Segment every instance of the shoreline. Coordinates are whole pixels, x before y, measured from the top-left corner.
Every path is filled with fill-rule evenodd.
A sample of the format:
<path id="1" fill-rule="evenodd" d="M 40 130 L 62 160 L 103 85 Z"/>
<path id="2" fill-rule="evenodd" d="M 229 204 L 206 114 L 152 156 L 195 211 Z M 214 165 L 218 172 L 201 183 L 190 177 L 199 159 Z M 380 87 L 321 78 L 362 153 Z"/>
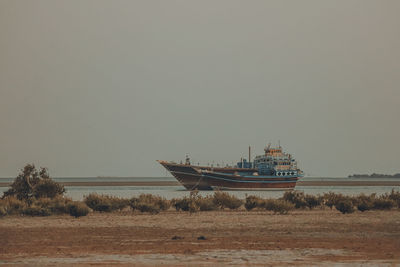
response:
<path id="1" fill-rule="evenodd" d="M 59 183 L 65 186 L 180 186 L 181 184 L 177 181 L 107 181 L 85 182 L 75 181 L 73 182 L 61 182 Z M 296 186 L 322 186 L 320 187 L 329 186 L 400 186 L 400 180 L 398 181 L 298 181 Z M 0 187 L 7 187 L 12 184 L 9 182 L 0 182 Z"/>

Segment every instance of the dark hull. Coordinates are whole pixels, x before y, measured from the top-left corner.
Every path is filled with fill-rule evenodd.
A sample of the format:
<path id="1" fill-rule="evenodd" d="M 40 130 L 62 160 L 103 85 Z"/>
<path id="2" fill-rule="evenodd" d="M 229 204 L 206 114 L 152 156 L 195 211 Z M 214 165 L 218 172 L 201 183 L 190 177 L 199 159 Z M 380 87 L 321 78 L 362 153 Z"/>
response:
<path id="1" fill-rule="evenodd" d="M 190 165 L 176 164 L 163 161 L 158 162 L 165 167 L 187 190 L 209 190 L 218 189 L 241 190 L 285 190 L 294 188 L 299 177 L 291 176 L 293 177 L 263 176 L 262 177 L 256 176 L 235 176 L 234 173 L 239 171 L 243 171 L 243 169 L 233 168 L 219 168 L 203 167 Z M 246 171 L 251 172 L 256 171 L 252 169 L 246 169 Z"/>

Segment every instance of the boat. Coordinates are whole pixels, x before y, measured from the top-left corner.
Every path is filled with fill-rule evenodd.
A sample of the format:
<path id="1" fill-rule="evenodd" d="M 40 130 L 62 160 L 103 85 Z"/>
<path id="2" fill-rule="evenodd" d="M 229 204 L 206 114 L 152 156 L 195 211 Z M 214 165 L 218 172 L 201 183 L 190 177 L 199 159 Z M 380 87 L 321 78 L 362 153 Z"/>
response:
<path id="1" fill-rule="evenodd" d="M 184 163 L 178 163 L 161 160 L 156 160 L 165 168 L 188 190 L 289 190 L 294 189 L 297 181 L 303 176 L 303 172 L 297 167 L 297 162 L 290 154 L 283 152 L 281 145 L 272 148 L 270 144 L 264 148 L 264 154 L 256 156 L 251 162 L 251 149 L 249 146 L 249 157 L 248 161 L 242 158 L 235 166 L 215 167 L 213 165 L 209 166 L 192 165 L 187 155 Z"/>

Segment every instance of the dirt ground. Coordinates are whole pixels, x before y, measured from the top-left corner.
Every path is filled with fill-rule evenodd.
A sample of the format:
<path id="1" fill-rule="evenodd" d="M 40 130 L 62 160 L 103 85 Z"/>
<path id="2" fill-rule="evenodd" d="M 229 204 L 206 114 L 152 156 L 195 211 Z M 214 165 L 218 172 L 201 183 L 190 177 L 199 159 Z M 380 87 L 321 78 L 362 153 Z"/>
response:
<path id="1" fill-rule="evenodd" d="M 325 209 L 310 211 L 295 211 L 287 215 L 276 215 L 263 211 L 227 211 L 190 213 L 169 211 L 156 215 L 129 212 L 113 213 L 92 213 L 88 216 L 77 219 L 67 216 L 33 217 L 9 216 L 0 219 L 0 265 L 72 265 L 76 266 L 103 265 L 150 266 L 154 265 L 175 266 L 255 266 L 282 266 L 291 265 L 308 266 L 312 265 L 327 266 L 334 264 L 341 266 L 377 266 L 400 266 L 400 211 L 370 211 L 344 215 L 334 210 Z"/>

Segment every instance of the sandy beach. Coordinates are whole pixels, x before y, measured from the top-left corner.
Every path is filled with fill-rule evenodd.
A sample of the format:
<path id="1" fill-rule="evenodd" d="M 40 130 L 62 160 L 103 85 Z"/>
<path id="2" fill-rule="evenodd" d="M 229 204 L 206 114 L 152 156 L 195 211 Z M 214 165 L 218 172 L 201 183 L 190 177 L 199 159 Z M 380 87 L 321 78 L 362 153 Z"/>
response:
<path id="1" fill-rule="evenodd" d="M 366 266 L 385 265 L 390 266 L 400 264 L 400 211 L 370 211 L 344 215 L 335 210 L 325 209 L 312 210 L 297 210 L 287 215 L 275 215 L 266 211 L 223 211 L 201 212 L 193 214 L 171 211 L 153 215 L 132 212 L 96 213 L 77 219 L 67 216 L 32 217 L 12 216 L 0 218 L 0 264 L 11 265 L 72 265 L 87 266 L 93 264 L 151 266 L 155 265 L 176 266 L 212 266 L 251 265 L 284 266 L 289 265 L 308 266 L 312 265 L 329 266 L 337 262 L 344 266 Z"/>

